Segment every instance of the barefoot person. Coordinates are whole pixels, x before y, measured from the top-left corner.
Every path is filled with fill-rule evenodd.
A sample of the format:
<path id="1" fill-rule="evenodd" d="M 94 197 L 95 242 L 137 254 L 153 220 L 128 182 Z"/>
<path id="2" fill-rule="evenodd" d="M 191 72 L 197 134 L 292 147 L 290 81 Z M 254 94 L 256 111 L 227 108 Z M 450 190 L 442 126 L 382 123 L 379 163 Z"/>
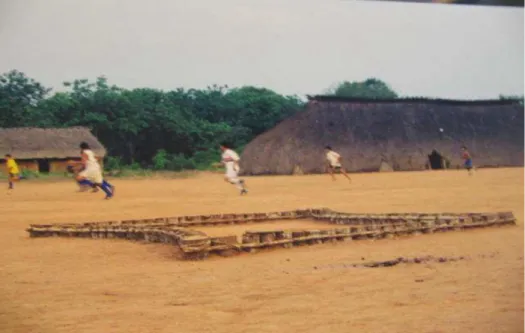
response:
<path id="1" fill-rule="evenodd" d="M 219 146 L 222 152 L 222 159 L 221 163 L 225 166 L 226 171 L 224 180 L 234 185 L 240 190 L 240 194 L 243 195 L 248 193 L 244 185 L 244 181 L 238 177 L 238 172 L 240 171 L 239 164 L 240 158 L 236 152 L 229 148 L 228 144 L 224 143 Z"/>
<path id="2" fill-rule="evenodd" d="M 473 164 L 472 159 L 470 154 L 466 146 L 462 146 L 461 148 L 462 154 L 462 158 L 464 161 L 464 166 L 467 170 L 470 176 L 471 174 L 472 176 Z"/>
<path id="3" fill-rule="evenodd" d="M 326 154 L 326 158 L 328 163 L 327 167 L 330 174 L 334 182 L 336 180 L 335 177 L 334 173 L 336 172 L 340 172 L 350 181 L 352 180 L 351 179 L 346 172 L 341 163 L 341 155 L 336 152 L 329 146 L 325 147 Z"/>
<path id="4" fill-rule="evenodd" d="M 100 188 L 104 191 L 106 195 L 105 199 L 111 199 L 114 195 L 115 187 L 110 184 L 105 180 L 103 179 L 102 170 L 98 161 L 96 158 L 94 153 L 86 142 L 82 142 L 80 145 L 81 153 L 81 161 L 74 164 L 80 165 L 84 169 L 77 174 L 76 179 L 80 185 L 84 185 L 92 187 L 94 185 Z"/>

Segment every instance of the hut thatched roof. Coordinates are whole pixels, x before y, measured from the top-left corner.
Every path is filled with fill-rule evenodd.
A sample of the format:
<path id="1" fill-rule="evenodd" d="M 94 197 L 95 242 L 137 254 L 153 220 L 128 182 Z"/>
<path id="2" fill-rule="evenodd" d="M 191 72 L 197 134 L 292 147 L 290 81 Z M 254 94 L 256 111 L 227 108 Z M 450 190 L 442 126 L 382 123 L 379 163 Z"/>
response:
<path id="1" fill-rule="evenodd" d="M 323 172 L 325 166 L 324 147 L 328 145 L 341 154 L 344 166 L 351 171 L 377 171 L 383 160 L 396 170 L 423 170 L 428 162 L 428 155 L 434 148 L 449 160 L 454 168 L 461 165 L 460 147 L 465 144 L 473 156 L 474 165 L 479 167 L 498 166 L 523 166 L 523 142 L 524 108 L 518 101 L 508 100 L 459 101 L 416 98 L 388 100 L 354 99 L 329 96 L 311 96 L 305 110 L 285 120 L 272 129 L 257 137 L 245 147 L 240 161 L 243 174 L 291 174 L 296 167 L 307 173 Z"/>
<path id="2" fill-rule="evenodd" d="M 7 153 L 12 154 L 16 159 L 67 158 L 79 157 L 80 151 L 79 144 L 84 141 L 88 143 L 97 156 L 104 157 L 107 151 L 93 134 L 85 127 L 53 128 L 40 128 L 26 127 L 24 128 L 0 128 L 0 160 Z"/>

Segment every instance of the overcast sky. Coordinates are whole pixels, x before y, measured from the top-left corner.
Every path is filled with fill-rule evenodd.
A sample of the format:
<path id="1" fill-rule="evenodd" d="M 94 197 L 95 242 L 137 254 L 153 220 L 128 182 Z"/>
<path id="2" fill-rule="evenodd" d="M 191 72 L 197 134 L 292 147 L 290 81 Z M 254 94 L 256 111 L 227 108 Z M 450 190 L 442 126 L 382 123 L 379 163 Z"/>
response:
<path id="1" fill-rule="evenodd" d="M 284 94 L 316 94 L 343 80 L 362 80 L 375 76 L 387 82 L 400 94 L 449 98 L 491 98 L 503 94 L 524 94 L 524 21 L 523 8 L 510 8 L 359 1 L 299 0 L 154 0 L 0 0 L 0 73 L 16 68 L 48 86 L 60 89 L 63 81 L 79 78 L 93 79 L 104 74 L 110 82 L 126 88 L 151 87 L 163 89 L 200 88 L 215 84 L 264 86 Z"/>

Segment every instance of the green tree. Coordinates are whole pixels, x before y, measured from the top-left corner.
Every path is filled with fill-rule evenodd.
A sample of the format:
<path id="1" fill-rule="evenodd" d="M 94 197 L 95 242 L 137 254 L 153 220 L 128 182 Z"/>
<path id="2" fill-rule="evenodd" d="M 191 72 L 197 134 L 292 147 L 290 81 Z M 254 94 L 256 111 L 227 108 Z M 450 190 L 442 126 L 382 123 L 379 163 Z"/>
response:
<path id="1" fill-rule="evenodd" d="M 303 102 L 295 96 L 283 96 L 268 89 L 249 87 L 231 89 L 226 86 L 214 85 L 202 90 L 196 89 L 185 90 L 181 88 L 169 91 L 146 88 L 125 89 L 109 84 L 105 77 L 99 77 L 94 80 L 79 79 L 64 83 L 65 91 L 48 95 L 49 90 L 18 72 L 14 71 L 2 78 L 0 105 L 2 127 L 23 126 L 55 127 L 86 126 L 98 137 L 108 150 L 107 165 L 164 168 L 175 170 L 193 168 L 206 168 L 219 158 L 218 144 L 222 141 L 229 141 L 237 148 L 242 147 L 257 135 L 269 129 L 285 118 L 302 109 Z"/>
<path id="2" fill-rule="evenodd" d="M 374 78 L 370 78 L 366 80 L 361 82 L 353 82 L 345 81 L 339 84 L 333 89 L 328 89 L 328 94 L 342 97 L 357 98 L 387 99 L 393 99 L 398 98 L 397 93 L 390 88 L 386 83 L 378 79 Z"/>
<path id="3" fill-rule="evenodd" d="M 230 109 L 230 116 L 227 121 L 232 127 L 236 128 L 240 131 L 244 127 L 244 143 L 246 143 L 248 138 L 258 135 L 274 126 L 279 122 L 300 110 L 303 105 L 299 98 L 292 96 L 282 96 L 269 89 L 247 86 L 241 88 L 231 89 L 224 97 L 229 100 Z"/>
<path id="4" fill-rule="evenodd" d="M 23 73 L 16 70 L 11 71 L 0 75 L 0 127 L 39 126 L 44 116 L 37 110 L 36 106 L 44 99 L 51 89 L 45 87 L 35 80 L 28 77 Z"/>
<path id="5" fill-rule="evenodd" d="M 522 106 L 524 105 L 524 101 L 525 99 L 523 95 L 519 96 L 520 95 L 500 95 L 499 98 L 501 100 L 514 100 L 519 102 Z"/>

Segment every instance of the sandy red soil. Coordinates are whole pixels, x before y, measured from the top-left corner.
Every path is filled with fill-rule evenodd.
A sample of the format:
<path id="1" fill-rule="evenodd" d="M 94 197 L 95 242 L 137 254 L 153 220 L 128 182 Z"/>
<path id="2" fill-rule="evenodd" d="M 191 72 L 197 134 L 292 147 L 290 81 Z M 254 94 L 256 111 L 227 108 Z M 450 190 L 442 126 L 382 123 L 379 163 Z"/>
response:
<path id="1" fill-rule="evenodd" d="M 190 179 L 112 180 L 119 189 L 115 200 L 104 201 L 102 193 L 77 193 L 73 182 L 20 182 L 14 191 L 1 190 L 0 213 L 0 332 L 91 332 L 95 333 L 126 332 L 327 332 L 434 332 L 523 332 L 523 188 L 523 168 L 480 170 L 472 177 L 461 171 L 369 174 L 352 174 L 352 185 L 340 177 L 335 183 L 326 176 L 271 177 L 247 178 L 251 193 L 243 198 L 218 175 L 203 174 Z M 267 251 L 225 258 L 213 257 L 205 261 L 189 262 L 177 260 L 175 250 L 167 245 L 134 243 L 129 241 L 54 238 L 30 239 L 23 229 L 31 223 L 74 222 L 196 214 L 285 210 L 308 207 L 324 207 L 347 212 L 418 212 L 513 211 L 518 219 L 518 226 L 419 236 L 401 239 L 328 244 Z M 448 256 L 469 256 L 471 260 L 417 265 L 400 265 L 389 268 L 347 268 L 344 264 L 423 255 Z M 239 229 L 222 230 L 217 233 L 239 233 Z"/>

